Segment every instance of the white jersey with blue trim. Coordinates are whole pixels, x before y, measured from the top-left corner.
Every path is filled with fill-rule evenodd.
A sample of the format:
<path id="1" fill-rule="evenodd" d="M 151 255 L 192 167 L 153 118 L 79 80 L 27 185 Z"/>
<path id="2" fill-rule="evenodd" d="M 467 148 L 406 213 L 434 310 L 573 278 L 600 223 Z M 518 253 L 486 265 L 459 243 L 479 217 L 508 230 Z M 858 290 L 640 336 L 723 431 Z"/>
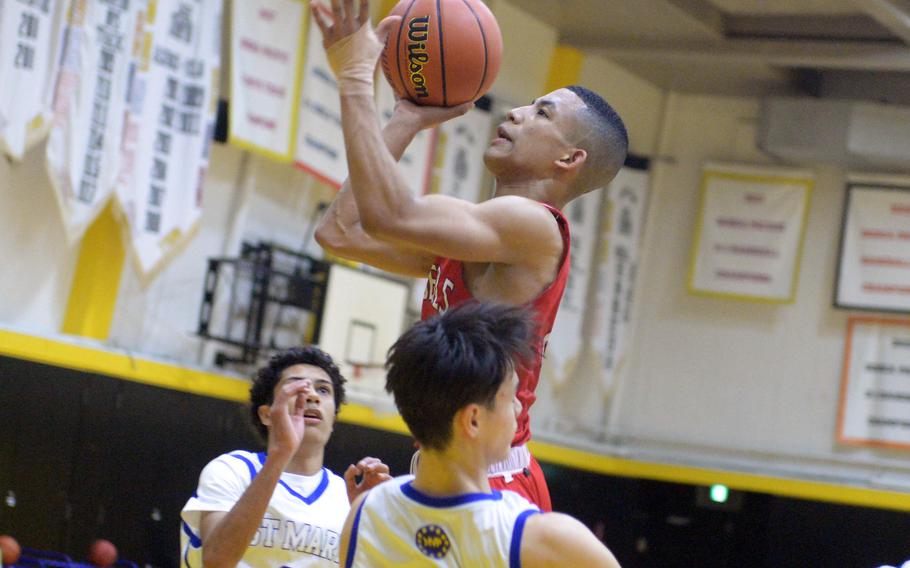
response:
<path id="1" fill-rule="evenodd" d="M 396 478 L 371 489 L 355 514 L 344 567 L 376 567 L 380 566 L 417 567 L 435 566 L 444 567 L 520 567 L 520 547 L 524 525 L 528 516 L 539 512 L 538 508 L 519 495 L 510 491 L 466 494 L 449 497 L 433 497 L 420 492 L 412 486 L 414 477 L 409 475 Z"/>
<path id="2" fill-rule="evenodd" d="M 310 477 L 286 472 L 282 474 L 259 528 L 238 565 L 242 568 L 279 568 L 283 566 L 295 568 L 336 567 L 339 562 L 340 535 L 350 507 L 343 479 L 324 468 L 320 472 Z M 242 451 L 235 451 L 220 456 L 209 463 L 202 471 L 197 490 L 187 503 L 181 513 L 181 563 L 183 568 L 202 568 L 201 543 L 199 528 L 201 513 L 207 511 L 230 511 L 250 484 L 265 462 L 265 455 Z"/>

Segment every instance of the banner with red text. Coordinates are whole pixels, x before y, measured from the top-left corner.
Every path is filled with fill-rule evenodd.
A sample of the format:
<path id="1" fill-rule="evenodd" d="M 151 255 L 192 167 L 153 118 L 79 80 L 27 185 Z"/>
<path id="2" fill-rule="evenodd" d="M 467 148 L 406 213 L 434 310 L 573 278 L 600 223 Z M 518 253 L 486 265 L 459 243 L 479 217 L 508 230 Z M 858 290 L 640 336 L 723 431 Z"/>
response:
<path id="1" fill-rule="evenodd" d="M 777 303 L 794 301 L 796 282 L 806 219 L 813 182 L 813 175 L 807 171 L 774 169 L 752 166 L 709 164 L 703 168 L 700 210 L 693 244 L 689 283 L 689 293 Z"/>
<path id="2" fill-rule="evenodd" d="M 910 180 L 890 178 L 854 182 L 848 184 L 842 233 L 835 300 L 836 306 L 853 309 L 865 309 L 883 311 L 910 312 Z"/>
<path id="3" fill-rule="evenodd" d="M 50 112 L 55 82 L 59 68 L 59 63 L 70 0 L 0 0 L 0 87 L 0 138 L 0 144 L 8 155 L 15 159 L 21 160 L 28 146 L 38 140 L 47 129 L 51 116 Z"/>
<path id="4" fill-rule="evenodd" d="M 849 319 L 845 350 L 837 433 L 838 441 L 847 444 L 871 445 L 910 449 L 910 320 L 896 320 L 855 317 Z"/>
<path id="5" fill-rule="evenodd" d="M 117 195 L 127 220 L 132 248 L 140 271 L 146 275 L 154 270 L 185 241 L 201 217 L 202 207 L 202 190 L 214 128 L 220 61 L 220 23 L 224 0 L 157 0 L 155 9 L 146 12 L 131 76 L 130 96 L 121 157 L 121 170 L 117 185 Z"/>
<path id="6" fill-rule="evenodd" d="M 120 153 L 133 44 L 138 13 L 148 4 L 145 0 L 74 0 L 64 48 L 53 106 L 53 124 L 47 146 L 48 173 L 70 238 L 77 239 L 101 211 L 112 194 L 120 167 Z"/>
<path id="7" fill-rule="evenodd" d="M 245 0 L 232 2 L 230 129 L 230 142 L 280 161 L 289 162 L 293 159 L 297 132 L 300 88 L 308 7 L 303 0 Z"/>

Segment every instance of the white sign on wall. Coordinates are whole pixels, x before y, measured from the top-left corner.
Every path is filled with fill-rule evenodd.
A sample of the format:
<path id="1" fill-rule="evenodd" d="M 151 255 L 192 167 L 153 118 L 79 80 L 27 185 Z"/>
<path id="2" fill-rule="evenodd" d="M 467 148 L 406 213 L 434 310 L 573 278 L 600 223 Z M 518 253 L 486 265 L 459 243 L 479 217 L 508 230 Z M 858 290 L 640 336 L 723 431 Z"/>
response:
<path id="1" fill-rule="evenodd" d="M 855 183 L 848 186 L 842 231 L 835 304 L 840 307 L 884 311 L 910 312 L 910 185 L 897 186 L 867 183 Z"/>
<path id="2" fill-rule="evenodd" d="M 217 99 L 216 87 L 220 70 L 220 26 L 222 0 L 201 0 L 194 2 L 175 0 L 157 0 L 156 9 L 145 14 L 144 39 L 136 44 L 151 46 L 147 51 L 141 48 L 134 63 L 117 191 L 117 195 L 128 222 L 131 242 L 139 269 L 144 273 L 150 273 L 185 240 L 201 217 L 202 207 L 202 190 L 214 128 Z"/>
<path id="3" fill-rule="evenodd" d="M 854 317 L 849 320 L 843 368 L 840 408 L 838 419 L 838 439 L 841 443 L 852 444 L 910 448 L 910 320 L 894 320 Z"/>
<path id="4" fill-rule="evenodd" d="M 792 302 L 794 298 L 805 224 L 813 180 L 811 172 L 709 164 L 703 170 L 701 206 L 693 247 L 689 284 L 690 293 L 771 302 Z"/>
<path id="5" fill-rule="evenodd" d="M 49 174 L 69 237 L 74 240 L 79 237 L 102 209 L 113 192 L 118 172 L 126 102 L 126 93 L 137 14 L 144 3 L 136 0 L 103 1 L 74 0 L 54 103 L 54 121 L 47 147 L 47 158 Z"/>
<path id="6" fill-rule="evenodd" d="M 55 82 L 57 76 L 65 26 L 65 18 L 69 8 L 70 0 L 47 0 L 43 2 L 24 0 L 0 0 L 0 87 L 0 123 L 0 140 L 6 153 L 15 159 L 21 159 L 28 145 L 39 138 L 51 116 L 50 112 Z"/>
<path id="7" fill-rule="evenodd" d="M 296 138 L 301 78 L 307 16 L 307 4 L 301 0 L 246 0 L 232 3 L 230 136 L 232 144 L 251 149 L 280 161 L 289 162 L 293 159 Z M 317 45 L 317 50 L 322 51 L 321 45 Z"/>

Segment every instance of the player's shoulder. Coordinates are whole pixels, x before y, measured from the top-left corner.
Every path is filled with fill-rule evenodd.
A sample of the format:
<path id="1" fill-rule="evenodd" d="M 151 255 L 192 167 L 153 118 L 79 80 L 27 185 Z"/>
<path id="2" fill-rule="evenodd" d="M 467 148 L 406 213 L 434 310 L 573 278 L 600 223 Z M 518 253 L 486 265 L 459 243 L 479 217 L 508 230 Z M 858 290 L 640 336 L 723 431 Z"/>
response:
<path id="1" fill-rule="evenodd" d="M 543 203 L 523 196 L 515 195 L 504 195 L 497 196 L 482 202 L 481 205 L 496 209 L 502 211 L 509 211 L 520 214 L 527 215 L 536 215 L 542 218 L 553 218 L 552 208 Z"/>
<path id="2" fill-rule="evenodd" d="M 615 568 L 619 566 L 612 554 L 590 531 L 583 523 L 566 514 L 551 512 L 530 516 L 524 526 L 521 547 L 522 555 L 537 560 L 533 566 L 553 566 L 562 565 L 562 560 L 571 559 L 574 564 L 581 563 L 588 566 L 601 566 L 605 568 Z"/>

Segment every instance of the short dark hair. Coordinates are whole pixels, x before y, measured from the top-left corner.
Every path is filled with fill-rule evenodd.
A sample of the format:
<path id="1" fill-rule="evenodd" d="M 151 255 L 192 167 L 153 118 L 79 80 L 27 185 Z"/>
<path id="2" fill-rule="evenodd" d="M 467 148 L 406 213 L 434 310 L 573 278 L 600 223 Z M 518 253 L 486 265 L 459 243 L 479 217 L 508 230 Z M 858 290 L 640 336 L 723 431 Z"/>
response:
<path id="1" fill-rule="evenodd" d="M 258 408 L 262 405 L 271 405 L 274 399 L 274 389 L 280 380 L 282 372 L 289 367 L 300 364 L 311 365 L 322 369 L 331 379 L 333 386 L 336 416 L 345 400 L 345 380 L 331 357 L 319 348 L 311 345 L 292 348 L 277 353 L 271 357 L 267 365 L 258 369 L 256 376 L 250 389 L 251 413 L 252 424 L 264 440 L 268 440 L 268 429 L 259 419 Z"/>
<path id="2" fill-rule="evenodd" d="M 442 450 L 452 439 L 452 420 L 459 410 L 472 403 L 493 406 L 497 392 L 513 371 L 529 360 L 533 353 L 532 343 L 536 337 L 536 328 L 530 314 L 523 308 L 492 303 L 468 302 L 415 325 L 397 340 L 388 353 L 386 390 L 394 395 L 396 406 L 417 441 L 426 448 Z"/>
<path id="3" fill-rule="evenodd" d="M 580 117 L 579 124 L 584 124 L 588 129 L 580 134 L 579 146 L 586 151 L 588 155 L 583 169 L 575 183 L 576 194 L 580 194 L 606 185 L 613 179 L 625 161 L 629 144 L 627 130 L 620 116 L 600 95 L 582 86 L 572 85 L 565 88 L 577 95 L 585 105 Z"/>

